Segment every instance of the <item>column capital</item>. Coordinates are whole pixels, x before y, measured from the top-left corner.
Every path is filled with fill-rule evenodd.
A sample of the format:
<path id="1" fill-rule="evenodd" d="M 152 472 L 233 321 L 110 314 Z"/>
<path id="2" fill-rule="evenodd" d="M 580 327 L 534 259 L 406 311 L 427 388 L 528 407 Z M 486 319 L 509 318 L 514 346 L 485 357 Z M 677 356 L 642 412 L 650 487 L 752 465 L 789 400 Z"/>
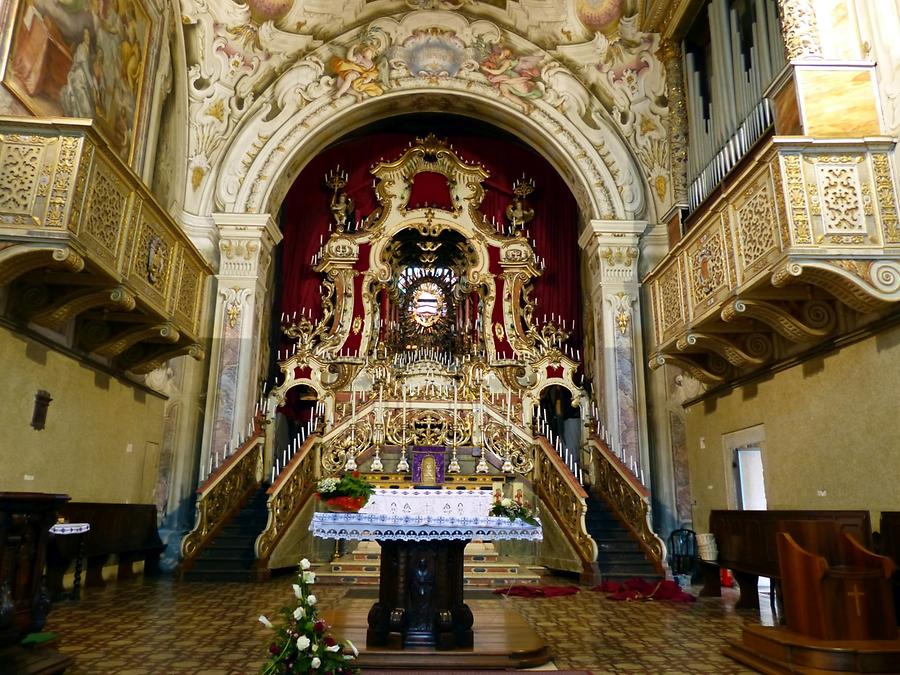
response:
<path id="1" fill-rule="evenodd" d="M 647 221 L 641 220 L 590 220 L 580 236 L 578 242 L 582 249 L 589 250 L 594 246 L 601 244 L 633 245 L 637 243 L 640 237 L 647 228 Z"/>
<path id="2" fill-rule="evenodd" d="M 218 244 L 220 256 L 219 278 L 243 279 L 249 282 L 258 280 L 268 267 L 271 251 L 282 240 L 282 235 L 272 216 L 268 214 L 216 213 L 212 217 L 219 231 L 219 240 Z"/>
<path id="3" fill-rule="evenodd" d="M 647 221 L 592 220 L 579 238 L 579 245 L 586 251 L 590 268 L 597 283 L 594 289 L 609 285 L 638 284 L 638 261 L 640 254 L 639 244 L 641 235 L 647 228 Z"/>

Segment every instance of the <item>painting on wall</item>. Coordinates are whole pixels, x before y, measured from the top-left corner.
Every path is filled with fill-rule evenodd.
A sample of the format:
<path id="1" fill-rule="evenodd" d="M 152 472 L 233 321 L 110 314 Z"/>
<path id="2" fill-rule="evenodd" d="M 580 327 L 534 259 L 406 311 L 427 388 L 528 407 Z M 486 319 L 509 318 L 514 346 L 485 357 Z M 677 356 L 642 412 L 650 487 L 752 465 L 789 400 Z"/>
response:
<path id="1" fill-rule="evenodd" d="M 98 129 L 121 158 L 130 163 L 135 149 L 135 137 L 144 94 L 144 76 L 151 39 L 152 21 L 144 0 L 19 0 L 12 29 L 11 45 L 3 81 L 35 115 L 93 118 Z"/>

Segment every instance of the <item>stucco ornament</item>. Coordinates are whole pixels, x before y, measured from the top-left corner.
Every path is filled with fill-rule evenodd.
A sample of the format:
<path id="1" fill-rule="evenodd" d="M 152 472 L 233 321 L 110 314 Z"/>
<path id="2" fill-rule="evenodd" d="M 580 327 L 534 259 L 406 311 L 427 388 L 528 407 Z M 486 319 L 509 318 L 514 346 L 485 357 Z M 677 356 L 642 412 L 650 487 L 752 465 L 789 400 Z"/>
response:
<path id="1" fill-rule="evenodd" d="M 570 158 L 579 158 L 563 171 L 586 212 L 601 218 L 629 217 L 646 209 L 641 174 L 603 102 L 591 93 L 569 67 L 533 44 L 487 20 L 471 21 L 458 12 L 414 11 L 398 19 L 383 16 L 322 44 L 310 38 L 301 58 L 299 36 L 284 37 L 269 21 L 258 29 L 259 44 L 224 30 L 242 15 L 218 23 L 198 18 L 193 33 L 206 44 L 202 50 L 203 62 L 192 67 L 191 175 L 185 206 L 198 214 L 212 210 L 254 212 L 278 202 L 299 169 L 304 143 L 325 129 L 352 128 L 364 117 L 359 108 L 389 96 L 393 110 L 422 110 L 422 95 L 432 95 L 437 109 L 452 111 L 456 105 L 466 113 L 507 118 L 506 125 L 541 128 L 540 134 Z M 269 34 L 291 43 L 295 60 L 270 54 Z M 627 100 L 642 101 L 621 94 L 622 111 Z M 291 21 L 295 8 L 279 24 Z M 590 58 L 596 61 L 596 50 L 590 50 Z"/>
<path id="2" fill-rule="evenodd" d="M 187 192 L 187 202 L 191 202 L 191 194 L 199 190 L 227 139 L 253 104 L 264 82 L 269 81 L 296 60 L 298 54 L 309 48 L 315 41 L 309 36 L 282 31 L 270 20 L 259 22 L 260 16 L 251 6 L 226 0 L 184 0 L 182 21 L 186 26 L 186 40 L 199 55 L 188 69 L 189 121 L 190 125 Z"/>
<path id="3" fill-rule="evenodd" d="M 638 17 L 635 15 L 619 19 L 617 34 L 611 37 L 598 31 L 591 42 L 579 45 L 560 46 L 557 50 L 560 59 L 579 73 L 601 100 L 606 101 L 612 118 L 625 136 L 646 172 L 657 206 L 663 210 L 671 200 L 671 188 L 668 184 L 670 153 L 667 131 L 668 102 L 666 96 L 665 66 L 656 56 L 659 46 L 659 34 L 642 33 L 637 27 Z"/>

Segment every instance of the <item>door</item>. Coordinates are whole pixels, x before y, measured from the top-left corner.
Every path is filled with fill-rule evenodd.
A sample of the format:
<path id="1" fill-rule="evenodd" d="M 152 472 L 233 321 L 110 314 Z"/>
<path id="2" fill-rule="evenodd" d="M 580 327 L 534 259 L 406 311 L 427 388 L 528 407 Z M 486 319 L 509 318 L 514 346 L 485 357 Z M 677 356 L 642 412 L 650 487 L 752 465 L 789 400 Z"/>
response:
<path id="1" fill-rule="evenodd" d="M 753 445 L 734 448 L 734 456 L 733 465 L 735 473 L 734 478 L 737 508 L 745 510 L 763 510 L 767 509 L 761 448 Z"/>

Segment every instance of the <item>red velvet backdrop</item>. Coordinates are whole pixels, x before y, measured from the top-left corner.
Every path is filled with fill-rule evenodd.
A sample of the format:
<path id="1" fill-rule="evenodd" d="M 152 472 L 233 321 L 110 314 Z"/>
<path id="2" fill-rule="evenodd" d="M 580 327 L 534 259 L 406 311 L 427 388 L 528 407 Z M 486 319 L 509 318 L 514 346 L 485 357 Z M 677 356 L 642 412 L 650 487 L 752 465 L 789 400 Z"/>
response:
<path id="1" fill-rule="evenodd" d="M 463 161 L 482 163 L 492 175 L 485 182 L 486 193 L 481 210 L 488 218 L 506 223 L 504 212 L 512 197 L 512 183 L 524 174 L 535 182 L 536 190 L 528 199 L 536 215 L 527 230 L 535 242 L 536 252 L 547 261 L 543 275 L 535 281 L 533 297 L 538 301 L 537 318 L 553 313 L 566 320 L 567 328 L 576 320 L 576 332 L 569 344 L 580 349 L 581 291 L 579 281 L 577 231 L 578 213 L 576 202 L 564 181 L 545 159 L 524 147 L 502 140 L 461 135 L 448 138 Z M 281 310 L 289 314 L 305 309 L 316 317 L 320 315 L 319 275 L 311 269 L 310 260 L 320 247 L 320 238 L 328 236 L 331 214 L 329 209 L 330 193 L 324 184 L 324 174 L 338 166 L 349 174 L 347 193 L 355 200 L 356 220 L 361 220 L 377 206 L 369 168 L 375 161 L 397 159 L 414 139 L 408 134 L 380 133 L 339 144 L 323 152 L 306 166 L 286 196 L 282 209 L 283 244 Z M 449 193 L 443 176 L 425 173 L 417 177 L 410 202 L 411 206 L 430 204 L 448 207 Z"/>

